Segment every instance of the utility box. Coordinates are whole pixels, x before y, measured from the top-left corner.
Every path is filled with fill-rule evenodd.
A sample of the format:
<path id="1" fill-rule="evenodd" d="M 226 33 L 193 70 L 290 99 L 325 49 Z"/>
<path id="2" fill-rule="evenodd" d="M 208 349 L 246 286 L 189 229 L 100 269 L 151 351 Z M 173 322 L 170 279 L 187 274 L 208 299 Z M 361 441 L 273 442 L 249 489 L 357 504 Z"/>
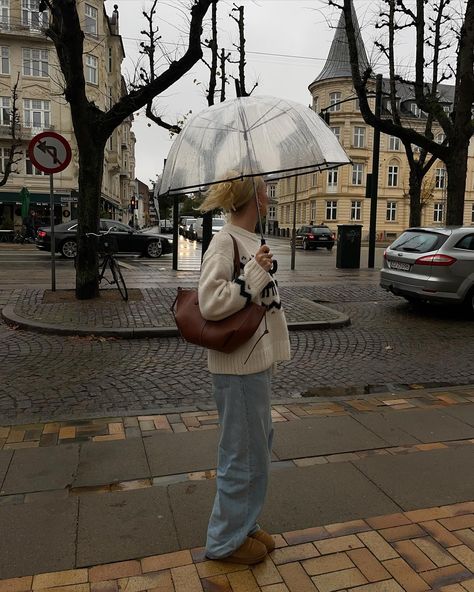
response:
<path id="1" fill-rule="evenodd" d="M 353 224 L 347 225 L 338 225 L 337 249 L 336 264 L 336 268 L 360 268 L 361 237 L 362 225 Z"/>

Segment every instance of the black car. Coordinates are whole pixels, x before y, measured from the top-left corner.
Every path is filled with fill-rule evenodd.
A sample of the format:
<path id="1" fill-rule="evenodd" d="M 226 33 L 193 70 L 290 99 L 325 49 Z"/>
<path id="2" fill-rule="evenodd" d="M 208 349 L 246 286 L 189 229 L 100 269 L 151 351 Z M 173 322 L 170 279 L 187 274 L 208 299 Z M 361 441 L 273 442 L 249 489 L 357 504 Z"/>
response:
<path id="1" fill-rule="evenodd" d="M 327 250 L 331 251 L 335 242 L 335 233 L 329 229 L 326 225 L 323 224 L 319 225 L 307 225 L 299 228 L 296 233 L 296 246 L 301 246 L 304 250 L 313 249 L 320 247 L 326 248 Z"/>
<path id="2" fill-rule="evenodd" d="M 105 232 L 110 229 L 110 235 L 116 238 L 119 253 L 137 253 L 152 258 L 158 258 L 163 254 L 172 253 L 172 241 L 166 237 L 144 231 L 134 230 L 130 226 L 114 220 L 100 219 L 100 231 Z M 67 258 L 75 258 L 77 251 L 76 236 L 77 220 L 55 226 L 55 250 Z M 45 250 L 51 250 L 51 227 L 42 227 L 38 229 L 35 241 L 37 248 Z"/>

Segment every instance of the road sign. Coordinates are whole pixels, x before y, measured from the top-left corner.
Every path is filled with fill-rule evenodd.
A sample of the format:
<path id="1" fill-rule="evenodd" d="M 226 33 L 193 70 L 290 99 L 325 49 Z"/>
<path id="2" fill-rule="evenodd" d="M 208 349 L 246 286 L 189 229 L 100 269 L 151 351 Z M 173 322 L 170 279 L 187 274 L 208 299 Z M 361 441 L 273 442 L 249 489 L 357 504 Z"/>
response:
<path id="1" fill-rule="evenodd" d="M 53 174 L 64 170 L 69 164 L 71 160 L 71 149 L 67 140 L 61 135 L 51 131 L 47 131 L 36 135 L 32 139 L 29 144 L 28 149 L 29 158 L 36 168 L 45 173 Z"/>

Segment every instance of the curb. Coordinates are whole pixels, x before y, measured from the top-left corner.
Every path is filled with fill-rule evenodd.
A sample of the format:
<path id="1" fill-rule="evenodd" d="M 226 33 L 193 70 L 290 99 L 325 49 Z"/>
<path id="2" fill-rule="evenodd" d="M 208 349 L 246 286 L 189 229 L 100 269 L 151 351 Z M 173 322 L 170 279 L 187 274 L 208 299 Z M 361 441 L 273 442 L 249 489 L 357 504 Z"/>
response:
<path id="1" fill-rule="evenodd" d="M 1 311 L 2 318 L 8 325 L 35 332 L 67 336 L 74 336 L 79 335 L 83 336 L 114 337 L 124 339 L 135 339 L 155 337 L 179 337 L 180 335 L 176 327 L 158 327 L 124 328 L 97 327 L 93 328 L 82 326 L 72 328 L 64 327 L 24 318 L 17 315 L 15 311 L 15 305 L 11 304 L 6 304 Z M 341 313 L 337 313 L 337 319 L 318 321 L 306 321 L 302 322 L 288 323 L 288 331 L 316 329 L 314 330 L 320 330 L 343 327 L 350 325 L 351 321 L 348 315 Z M 334 314 L 334 310 L 318 305 L 329 310 Z"/>

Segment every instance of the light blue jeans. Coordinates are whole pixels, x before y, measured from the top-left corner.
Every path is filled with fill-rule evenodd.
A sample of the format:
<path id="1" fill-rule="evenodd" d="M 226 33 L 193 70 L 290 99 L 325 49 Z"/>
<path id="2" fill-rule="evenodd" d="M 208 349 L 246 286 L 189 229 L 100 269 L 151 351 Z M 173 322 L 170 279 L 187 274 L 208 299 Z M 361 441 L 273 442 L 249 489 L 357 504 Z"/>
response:
<path id="1" fill-rule="evenodd" d="M 271 379 L 272 369 L 246 376 L 213 374 L 214 395 L 218 410 L 221 428 L 221 433 L 218 450 L 217 483 L 217 491 L 208 527 L 206 547 L 206 555 L 210 558 L 215 559 L 231 555 L 245 540 L 248 535 L 258 530 L 257 519 L 262 509 L 266 494 L 271 456 L 273 434 L 270 399 L 271 395 Z"/>

